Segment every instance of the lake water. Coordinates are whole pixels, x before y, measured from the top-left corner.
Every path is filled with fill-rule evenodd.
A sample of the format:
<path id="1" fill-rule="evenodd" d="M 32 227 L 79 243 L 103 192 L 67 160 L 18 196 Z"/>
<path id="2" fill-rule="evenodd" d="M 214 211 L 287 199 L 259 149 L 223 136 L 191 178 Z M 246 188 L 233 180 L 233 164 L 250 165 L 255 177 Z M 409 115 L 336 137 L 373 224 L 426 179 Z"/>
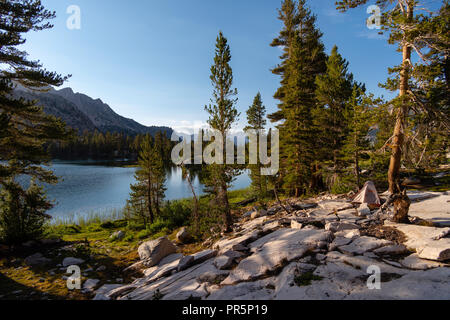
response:
<path id="1" fill-rule="evenodd" d="M 85 163 L 54 162 L 51 168 L 54 172 L 62 180 L 56 185 L 52 185 L 46 186 L 48 198 L 56 201 L 55 207 L 48 213 L 56 218 L 62 218 L 69 215 L 83 215 L 93 213 L 107 214 L 113 211 L 122 209 L 125 205 L 130 193 L 130 184 L 135 183 L 134 175 L 136 168 L 111 167 Z M 172 200 L 192 197 L 188 183 L 181 178 L 181 169 L 175 168 L 168 173 L 166 184 L 166 200 Z M 247 174 L 241 174 L 233 184 L 232 190 L 247 188 L 250 184 L 250 180 Z M 202 194 L 203 187 L 196 178 L 193 182 L 197 194 Z"/>

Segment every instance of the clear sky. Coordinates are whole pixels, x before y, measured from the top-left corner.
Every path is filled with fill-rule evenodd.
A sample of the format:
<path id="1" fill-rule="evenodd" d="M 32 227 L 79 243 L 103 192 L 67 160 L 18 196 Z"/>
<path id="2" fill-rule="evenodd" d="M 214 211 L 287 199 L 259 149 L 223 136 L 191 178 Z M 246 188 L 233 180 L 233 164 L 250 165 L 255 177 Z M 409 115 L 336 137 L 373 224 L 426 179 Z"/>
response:
<path id="1" fill-rule="evenodd" d="M 39 59 L 47 69 L 64 74 L 72 74 L 72 78 L 63 87 L 71 86 L 74 91 L 84 93 L 94 98 L 100 98 L 107 103 L 118 113 L 146 125 L 168 125 L 182 132 L 184 128 L 198 127 L 208 119 L 203 106 L 209 103 L 212 91 L 209 75 L 214 53 L 215 39 L 220 29 L 228 39 L 232 53 L 232 64 L 239 101 L 237 107 L 241 114 L 239 128 L 243 128 L 246 118 L 245 112 L 259 90 L 269 113 L 275 111 L 277 102 L 272 97 L 279 84 L 279 78 L 269 71 L 279 62 L 280 49 L 268 46 L 281 29 L 281 24 L 277 18 L 281 0 L 136 0 L 128 1 L 106 0 L 42 0 L 44 6 L 57 12 L 53 29 L 30 34 L 24 47 L 33 59 Z M 309 5 L 318 18 L 318 26 L 324 34 L 323 39 L 328 54 L 334 44 L 338 45 L 340 52 L 350 63 L 350 70 L 358 81 L 366 83 L 368 90 L 378 95 L 392 96 L 387 92 L 379 88 L 377 84 L 386 80 L 388 67 L 401 62 L 401 57 L 394 46 L 388 45 L 385 37 L 366 27 L 367 7 L 355 9 L 345 14 L 339 13 L 334 6 L 335 0 L 310 0 Z M 78 5 L 81 10 L 81 30 L 70 30 L 66 27 L 67 9 L 71 5 Z"/>

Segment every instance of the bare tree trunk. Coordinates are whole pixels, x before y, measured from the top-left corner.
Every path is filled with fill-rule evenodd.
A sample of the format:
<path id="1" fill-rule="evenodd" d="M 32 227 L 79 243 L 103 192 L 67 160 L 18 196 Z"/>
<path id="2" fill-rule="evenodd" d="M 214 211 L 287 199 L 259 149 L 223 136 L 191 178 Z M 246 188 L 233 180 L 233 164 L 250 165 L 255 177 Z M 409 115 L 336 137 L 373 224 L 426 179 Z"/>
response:
<path id="1" fill-rule="evenodd" d="M 405 136 L 404 130 L 405 126 L 405 118 L 408 112 L 408 106 L 406 105 L 406 101 L 402 101 L 402 105 L 397 112 L 392 145 L 392 152 L 388 174 L 389 192 L 393 195 L 398 195 L 402 198 L 397 201 L 397 205 L 394 205 L 394 216 L 393 220 L 398 220 L 406 221 L 407 219 L 409 208 L 407 195 L 400 190 L 400 173 L 402 154 L 402 149 L 404 144 Z M 400 75 L 400 90 L 399 97 L 401 98 L 406 97 L 408 89 L 409 73 L 409 69 L 411 65 L 411 47 L 405 43 L 403 46 L 403 66 Z M 409 22 L 413 16 L 413 4 L 409 0 L 406 5 L 407 19 Z"/>
<path id="2" fill-rule="evenodd" d="M 219 202 L 222 206 L 221 210 L 222 210 L 223 214 L 224 226 L 224 232 L 227 233 L 232 231 L 232 223 L 233 223 L 230 209 L 227 191 L 227 187 L 225 183 L 220 187 L 219 194 Z"/>
<path id="3" fill-rule="evenodd" d="M 198 200 L 195 190 L 193 186 L 190 173 L 187 173 L 186 177 L 192 193 L 193 195 L 194 201 L 194 205 L 193 212 L 194 222 L 195 226 L 194 226 L 196 234 L 198 234 L 199 230 L 199 215 L 198 211 L 199 207 Z M 184 168 L 184 165 L 181 166 Z"/>
<path id="4" fill-rule="evenodd" d="M 358 188 L 358 189 L 361 188 L 360 173 L 359 160 L 359 156 L 357 150 L 355 153 L 355 172 Z"/>

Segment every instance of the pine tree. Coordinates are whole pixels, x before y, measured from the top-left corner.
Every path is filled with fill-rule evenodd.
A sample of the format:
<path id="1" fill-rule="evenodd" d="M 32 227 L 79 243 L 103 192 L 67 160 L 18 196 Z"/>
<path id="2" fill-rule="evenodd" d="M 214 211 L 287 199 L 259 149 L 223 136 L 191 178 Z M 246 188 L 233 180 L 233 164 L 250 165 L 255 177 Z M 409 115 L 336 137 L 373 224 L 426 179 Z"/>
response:
<path id="1" fill-rule="evenodd" d="M 252 104 L 247 111 L 247 116 L 248 126 L 243 130 L 254 130 L 259 132 L 258 139 L 265 133 L 264 129 L 267 123 L 266 118 L 265 120 L 266 109 L 262 101 L 261 94 L 258 92 L 254 99 Z M 257 158 L 257 164 L 249 164 L 250 173 L 250 177 L 252 181 L 252 188 L 256 194 L 258 199 L 261 201 L 266 197 L 267 189 L 267 177 L 262 175 L 261 174 L 262 165 L 258 151 Z M 257 142 L 257 150 L 259 150 L 259 140 Z"/>
<path id="2" fill-rule="evenodd" d="M 211 128 L 218 131 L 221 135 L 223 139 L 223 158 L 225 162 L 226 143 L 229 131 L 234 123 L 238 120 L 239 114 L 235 107 L 236 101 L 237 89 L 233 89 L 233 73 L 230 65 L 231 57 L 230 46 L 221 31 L 217 37 L 216 44 L 214 63 L 211 68 L 211 74 L 210 78 L 214 89 L 211 104 L 204 107 L 209 115 L 208 123 Z M 213 164 L 208 166 L 208 170 L 209 176 L 207 185 L 212 187 L 214 191 L 216 199 L 216 207 L 223 217 L 224 227 L 225 232 L 231 231 L 232 220 L 227 191 L 230 184 L 238 173 L 234 166 L 223 164 Z"/>
<path id="3" fill-rule="evenodd" d="M 277 126 L 280 133 L 280 177 L 283 181 L 283 187 L 288 191 L 292 191 L 298 196 L 307 192 L 314 176 L 313 165 L 315 148 L 314 139 L 315 131 L 312 112 L 317 104 L 315 93 L 315 77 L 325 71 L 325 58 L 324 47 L 320 39 L 322 35 L 315 25 L 316 18 L 306 6 L 304 0 L 300 0 L 296 12 L 292 17 L 293 21 L 284 25 L 295 25 L 293 38 L 284 43 L 289 47 L 284 49 L 289 53 L 284 63 L 282 85 L 281 89 L 282 97 L 275 95 L 280 99 L 279 112 L 268 117 L 273 121 L 285 120 Z"/>
<path id="4" fill-rule="evenodd" d="M 160 215 L 160 206 L 164 198 L 165 186 L 164 186 L 166 178 L 162 157 L 159 146 L 152 144 L 151 136 L 145 135 L 141 143 L 141 149 L 139 154 L 138 164 L 139 168 L 134 175 L 137 183 L 130 186 L 131 190 L 130 199 L 128 202 L 129 206 L 132 210 L 132 217 L 140 221 L 146 226 L 155 222 L 155 218 Z"/>
<path id="5" fill-rule="evenodd" d="M 448 1 L 444 1 L 442 8 L 438 15 L 434 15 L 431 10 L 423 10 L 427 7 L 424 0 L 399 0 L 395 2 L 388 0 L 378 0 L 377 4 L 382 10 L 382 30 L 389 33 L 388 43 L 398 45 L 398 51 L 402 53 L 402 64 L 388 70 L 394 76 L 386 81 L 384 88 L 394 91 L 398 90 L 400 95 L 390 103 L 395 109 L 396 120 L 392 137 L 389 144 L 391 148 L 391 155 L 388 176 L 389 189 L 391 196 L 387 203 L 394 202 L 394 214 L 393 221 L 398 222 L 409 222 L 408 215 L 410 201 L 400 183 L 400 170 L 404 153 L 406 141 L 408 134 L 408 118 L 412 111 L 419 113 L 426 113 L 433 116 L 442 115 L 444 120 L 448 125 L 448 117 L 445 113 L 445 108 L 442 104 L 437 106 L 432 100 L 422 101 L 414 91 L 414 84 L 415 70 L 420 69 L 419 65 L 426 64 L 428 59 L 433 62 L 447 67 L 441 68 L 441 73 L 446 70 L 447 81 L 445 90 L 438 90 L 448 96 L 448 49 L 449 45 L 448 26 Z M 344 11 L 366 4 L 368 0 L 343 0 L 336 3 L 338 10 Z M 412 50 L 417 53 L 421 61 L 413 69 Z M 425 72 L 430 76 L 429 67 L 424 67 Z M 425 96 L 429 93 L 433 96 L 433 92 L 425 92 Z M 429 82 L 434 83 L 431 77 Z M 425 55 L 423 51 L 429 51 Z"/>
<path id="6" fill-rule="evenodd" d="M 0 187 L 4 188 L 3 192 L 13 191 L 14 196 L 4 196 L 1 205 L 6 211 L 10 204 L 6 199 L 17 197 L 16 201 L 25 202 L 31 195 L 37 198 L 33 201 L 37 207 L 32 210 L 27 210 L 28 214 L 46 217 L 41 209 L 47 209 L 51 206 L 42 192 L 28 192 L 14 182 L 15 178 L 20 175 L 29 176 L 32 180 L 50 183 L 56 183 L 57 179 L 50 170 L 44 169 L 41 165 L 48 164 L 49 156 L 45 148 L 45 144 L 53 140 L 65 140 L 69 138 L 70 134 L 62 121 L 52 116 L 46 115 L 41 108 L 36 106 L 37 102 L 15 97 L 14 88 L 19 85 L 32 90 L 46 91 L 52 86 L 60 86 L 67 78 L 43 69 L 41 64 L 37 61 L 29 60 L 25 51 L 20 50 L 20 46 L 26 42 L 24 35 L 31 31 L 38 31 L 48 29 L 53 26 L 47 21 L 55 17 L 55 13 L 45 9 L 38 0 L 8 0 L 0 2 L 0 28 L 1 32 L 0 45 L 0 118 L 1 125 L 0 134 Z M 28 237 L 27 234 L 16 235 L 18 241 L 22 237 Z M 29 228 L 24 227 L 19 229 L 25 232 L 30 232 Z M 1 228 L 5 231 L 5 228 L 14 227 L 3 224 Z M 34 219 L 30 217 L 22 221 L 30 221 Z M 8 187 L 14 184 L 14 188 Z M 6 213 L 3 209 L 1 214 Z"/>
<path id="7" fill-rule="evenodd" d="M 347 120 L 349 131 L 342 147 L 341 159 L 345 168 L 353 166 L 353 172 L 346 172 L 349 179 L 352 183 L 352 185 L 358 189 L 362 187 L 361 178 L 361 167 L 360 162 L 361 156 L 364 152 L 368 152 L 371 148 L 370 141 L 368 137 L 370 129 L 373 124 L 373 118 L 372 106 L 380 102 L 379 100 L 375 100 L 372 95 L 366 96 L 364 88 L 354 83 L 352 94 L 350 98 L 346 109 L 344 115 Z"/>
<path id="8" fill-rule="evenodd" d="M 337 46 L 334 46 L 327 62 L 327 70 L 325 74 L 316 76 L 316 96 L 318 103 L 318 108 L 315 112 L 315 122 L 320 131 L 318 138 L 320 142 L 316 158 L 325 161 L 331 161 L 333 173 L 329 183 L 329 187 L 336 187 L 339 182 L 339 175 L 342 169 L 342 164 L 338 162 L 341 157 L 341 148 L 348 134 L 349 129 L 349 125 L 345 116 L 346 107 L 349 99 L 352 94 L 353 76 L 348 70 L 348 63 L 338 52 Z"/>

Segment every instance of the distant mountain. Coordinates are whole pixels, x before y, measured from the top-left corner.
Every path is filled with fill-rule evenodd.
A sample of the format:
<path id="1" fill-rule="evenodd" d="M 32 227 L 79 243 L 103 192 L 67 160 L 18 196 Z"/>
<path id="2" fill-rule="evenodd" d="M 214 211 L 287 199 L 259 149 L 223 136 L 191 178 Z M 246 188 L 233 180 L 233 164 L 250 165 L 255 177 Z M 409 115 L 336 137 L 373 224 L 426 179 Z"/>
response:
<path id="1" fill-rule="evenodd" d="M 67 88 L 60 90 L 56 90 L 52 89 L 47 92 L 35 92 L 18 86 L 15 91 L 15 94 L 24 98 L 38 101 L 38 105 L 42 106 L 47 114 L 50 114 L 62 119 L 68 126 L 81 132 L 87 130 L 91 132 L 97 130 L 104 133 L 109 132 L 118 132 L 130 135 L 143 134 L 150 134 L 154 136 L 158 131 L 166 132 L 169 138 L 173 131 L 171 128 L 154 126 L 149 127 L 142 125 L 135 121 L 121 116 L 114 112 L 109 105 L 105 104 L 99 99 L 95 100 L 86 95 L 79 93 L 74 93 L 71 88 Z"/>

